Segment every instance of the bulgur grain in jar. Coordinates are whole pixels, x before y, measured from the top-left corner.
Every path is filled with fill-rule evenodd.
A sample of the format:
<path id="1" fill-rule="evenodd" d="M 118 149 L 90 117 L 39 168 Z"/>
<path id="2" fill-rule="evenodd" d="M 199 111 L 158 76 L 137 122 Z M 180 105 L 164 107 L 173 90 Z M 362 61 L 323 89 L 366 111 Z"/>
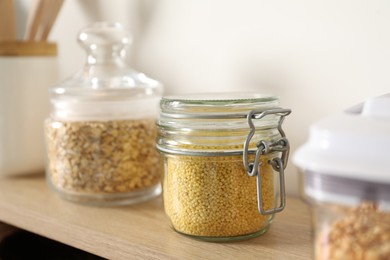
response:
<path id="1" fill-rule="evenodd" d="M 266 232 L 270 226 L 274 214 L 284 208 L 284 170 L 287 161 L 289 145 L 281 126 L 284 118 L 291 110 L 278 108 L 278 97 L 251 93 L 215 93 L 213 94 L 198 94 L 163 98 L 160 104 L 161 111 L 157 121 L 158 129 L 157 148 L 163 154 L 164 166 L 163 189 L 164 209 L 174 229 L 178 232 L 201 240 L 218 242 L 242 240 L 258 236 Z"/>
<path id="2" fill-rule="evenodd" d="M 87 63 L 82 70 L 59 85 L 50 88 L 51 115 L 45 122 L 45 131 L 47 154 L 46 174 L 49 185 L 64 198 L 76 202 L 101 206 L 129 204 L 153 198 L 161 193 L 161 180 L 162 174 L 160 157 L 155 146 L 157 131 L 155 122 L 158 112 L 158 106 L 162 93 L 162 87 L 159 82 L 129 68 L 124 60 L 125 48 L 130 42 L 130 34 L 118 23 L 96 23 L 82 30 L 78 37 L 79 44 L 87 51 Z"/>

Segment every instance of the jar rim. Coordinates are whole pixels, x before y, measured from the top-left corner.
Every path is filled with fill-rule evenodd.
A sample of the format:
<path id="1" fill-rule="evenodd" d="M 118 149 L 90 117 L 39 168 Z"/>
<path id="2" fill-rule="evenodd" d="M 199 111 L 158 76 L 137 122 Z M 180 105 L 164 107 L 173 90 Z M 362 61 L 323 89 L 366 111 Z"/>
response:
<path id="1" fill-rule="evenodd" d="M 187 94 L 171 96 L 164 96 L 161 100 L 161 104 L 169 104 L 172 102 L 176 102 L 176 105 L 180 103 L 183 104 L 197 104 L 208 105 L 206 104 L 215 105 L 221 105 L 234 104 L 258 102 L 269 102 L 279 100 L 278 96 L 270 94 L 265 94 L 253 92 L 228 92 L 224 93 L 215 92 L 211 93 L 201 93 Z"/>
<path id="2" fill-rule="evenodd" d="M 245 118 L 248 113 L 253 110 L 266 110 L 266 109 L 278 107 L 279 103 L 279 97 L 274 95 L 245 92 L 231 92 L 223 93 L 214 92 L 210 93 L 199 93 L 171 96 L 163 96 L 160 102 L 161 117 L 168 118 L 212 118 L 216 119 L 221 118 Z"/>

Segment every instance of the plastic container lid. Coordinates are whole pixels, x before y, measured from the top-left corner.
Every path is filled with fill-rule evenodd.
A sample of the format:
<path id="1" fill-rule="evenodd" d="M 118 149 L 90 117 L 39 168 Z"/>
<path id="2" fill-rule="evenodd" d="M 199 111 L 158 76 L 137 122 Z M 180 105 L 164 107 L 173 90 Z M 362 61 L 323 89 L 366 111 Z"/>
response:
<path id="1" fill-rule="evenodd" d="M 390 184 L 390 93 L 382 96 L 369 99 L 365 102 L 333 116 L 324 119 L 312 125 L 310 129 L 310 135 L 308 140 L 303 146 L 298 149 L 293 157 L 293 162 L 307 173 L 318 173 L 323 175 L 339 177 L 367 182 L 386 184 Z"/>

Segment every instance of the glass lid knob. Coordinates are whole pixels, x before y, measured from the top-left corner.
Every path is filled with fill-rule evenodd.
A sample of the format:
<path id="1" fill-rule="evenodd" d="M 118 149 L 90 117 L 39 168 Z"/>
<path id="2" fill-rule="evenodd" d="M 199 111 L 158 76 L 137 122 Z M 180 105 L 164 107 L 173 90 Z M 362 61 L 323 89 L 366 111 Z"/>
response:
<path id="1" fill-rule="evenodd" d="M 101 59 L 105 60 L 109 59 L 113 59 L 122 58 L 126 55 L 126 48 L 131 44 L 132 40 L 131 34 L 119 23 L 97 22 L 86 28 L 81 31 L 78 36 L 78 42 L 81 47 L 85 49 L 88 55 L 88 63 L 93 64 L 97 62 Z"/>

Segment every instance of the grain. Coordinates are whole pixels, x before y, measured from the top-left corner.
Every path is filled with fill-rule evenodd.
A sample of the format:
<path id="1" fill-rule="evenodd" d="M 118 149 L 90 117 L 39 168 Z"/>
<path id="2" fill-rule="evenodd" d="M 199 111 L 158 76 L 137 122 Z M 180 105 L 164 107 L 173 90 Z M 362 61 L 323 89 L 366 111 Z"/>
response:
<path id="1" fill-rule="evenodd" d="M 323 229 L 318 235 L 316 239 L 316 259 L 324 259 L 378 260 L 390 259 L 390 213 L 380 212 L 374 203 L 370 202 L 365 202 L 353 209 L 348 209 L 346 213 L 342 218 L 337 220 L 333 223 Z"/>
<path id="2" fill-rule="evenodd" d="M 163 183 L 164 206 L 166 213 L 169 217 L 175 230 L 188 235 L 200 237 L 233 237 L 242 236 L 258 232 L 266 232 L 272 217 L 262 215 L 258 212 L 257 201 L 256 178 L 247 176 L 242 160 L 242 156 L 182 156 L 166 155 L 165 160 L 166 168 Z M 261 176 L 263 181 L 262 186 L 263 190 L 262 199 L 265 208 L 269 209 L 274 207 L 273 171 L 271 166 L 267 164 L 267 160 L 264 156 Z"/>
<path id="3" fill-rule="evenodd" d="M 48 178 L 53 186 L 58 189 L 69 193 L 84 194 L 105 194 L 126 193 L 153 186 L 159 183 L 162 176 L 159 155 L 155 148 L 156 128 L 154 119 L 136 120 L 93 121 L 75 122 L 46 121 L 45 126 L 48 157 Z"/>

